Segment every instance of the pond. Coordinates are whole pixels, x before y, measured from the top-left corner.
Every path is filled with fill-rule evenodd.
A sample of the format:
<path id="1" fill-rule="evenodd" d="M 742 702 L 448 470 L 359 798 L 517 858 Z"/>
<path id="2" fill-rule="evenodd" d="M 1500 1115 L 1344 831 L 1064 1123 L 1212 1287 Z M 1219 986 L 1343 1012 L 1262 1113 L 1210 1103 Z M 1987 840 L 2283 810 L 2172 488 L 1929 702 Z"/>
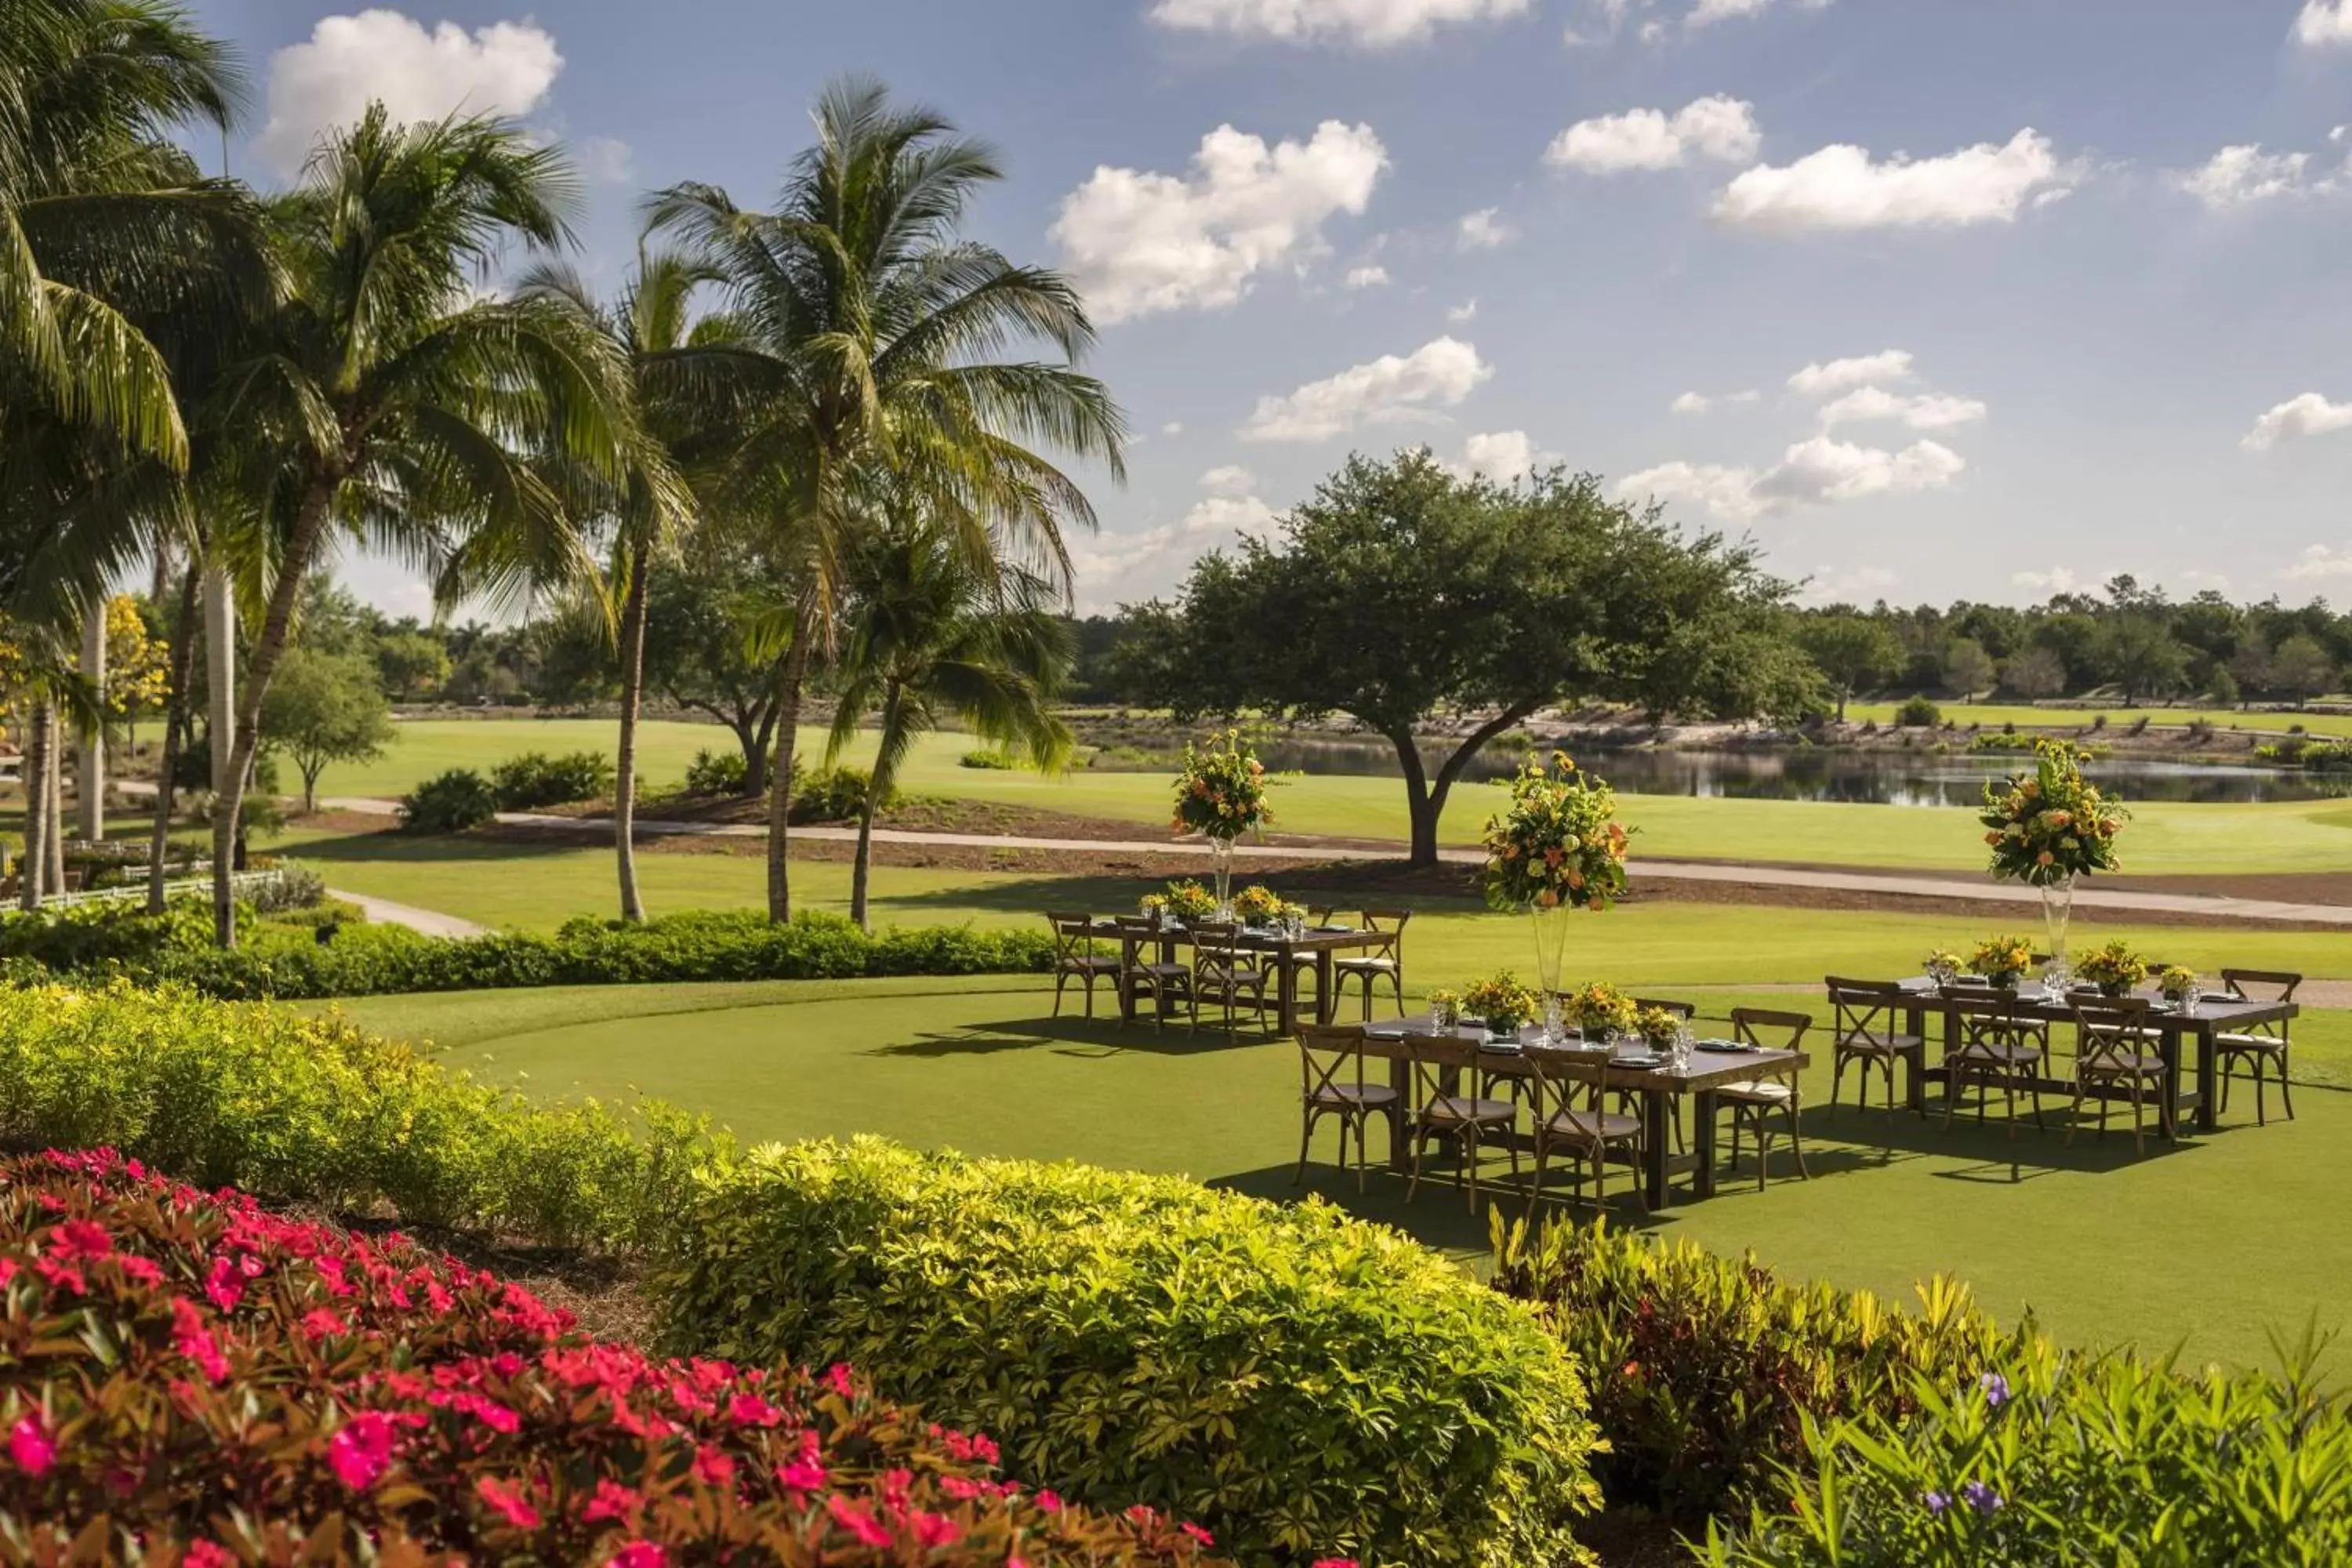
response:
<path id="1" fill-rule="evenodd" d="M 1578 758 L 1625 793 L 1949 807 L 1979 805 L 1985 783 L 2029 766 L 2032 759 L 2003 755 L 1814 749 L 1752 749 L 1713 751 L 1591 748 L 1577 752 Z M 2352 778 L 2273 768 L 2135 759 L 2104 759 L 2087 765 L 2086 775 L 2127 801 L 2223 804 L 2303 801 L 2352 795 Z M 1257 742 L 1256 752 L 1271 772 L 1398 777 L 1396 753 L 1385 742 L 1319 737 Z M 1510 752 L 1496 747 L 1475 761 L 1466 776 L 1471 783 L 1509 775 L 1517 764 Z M 1127 766 L 1175 766 L 1181 742 L 1159 760 L 1159 748 L 1122 749 Z M 1423 752 L 1433 772 L 1444 753 L 1431 748 Z"/>

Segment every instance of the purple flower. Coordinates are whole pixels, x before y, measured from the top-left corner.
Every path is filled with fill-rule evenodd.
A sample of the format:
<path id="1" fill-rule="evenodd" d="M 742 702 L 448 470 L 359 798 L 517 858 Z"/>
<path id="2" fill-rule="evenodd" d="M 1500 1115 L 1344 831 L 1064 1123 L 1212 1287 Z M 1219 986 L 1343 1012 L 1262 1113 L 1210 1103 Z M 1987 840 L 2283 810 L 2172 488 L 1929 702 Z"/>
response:
<path id="1" fill-rule="evenodd" d="M 1940 1517 L 1949 1506 L 1950 1500 L 1947 1494 L 1939 1491 L 1931 1490 L 1924 1494 L 1922 1500 L 1931 1516 Z"/>
<path id="2" fill-rule="evenodd" d="M 1980 1515 L 1990 1516 L 2003 1506 L 2003 1499 L 1995 1491 L 1982 1481 L 1971 1481 L 1961 1487 L 1962 1499 Z"/>
<path id="3" fill-rule="evenodd" d="M 1979 1377 L 1979 1386 L 1990 1406 L 1997 1408 L 2008 1400 L 2011 1394 L 2011 1389 L 2005 1376 L 1998 1373 L 1986 1373 Z"/>

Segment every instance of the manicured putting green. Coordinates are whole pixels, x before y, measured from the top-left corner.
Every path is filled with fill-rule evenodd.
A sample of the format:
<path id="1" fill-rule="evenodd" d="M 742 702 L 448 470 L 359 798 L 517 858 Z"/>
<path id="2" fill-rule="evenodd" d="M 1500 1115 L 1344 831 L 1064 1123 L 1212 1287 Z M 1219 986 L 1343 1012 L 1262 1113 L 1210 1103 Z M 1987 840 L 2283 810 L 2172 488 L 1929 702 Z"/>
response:
<path id="1" fill-rule="evenodd" d="M 1288 1043 L 1119 1026 L 1105 1019 L 1050 1018 L 1051 992 L 1033 980 L 954 980 L 758 986 L 624 987 L 356 1000 L 341 1005 L 360 1024 L 406 1038 L 446 1040 L 449 1062 L 544 1098 L 658 1096 L 711 1113 L 752 1140 L 877 1132 L 924 1146 L 1181 1173 L 1279 1199 L 1296 1195 L 1297 1060 Z M 2128 1137 L 2065 1142 L 2055 1105 L 2051 1132 L 1984 1131 L 1827 1107 L 1826 1050 L 1806 1086 L 1809 1181 L 1797 1181 L 1784 1153 L 1767 1191 L 1735 1181 L 1713 1202 L 1671 1209 L 1649 1228 L 1731 1254 L 1751 1247 L 1778 1268 L 1907 1298 L 1913 1282 L 1940 1271 L 1964 1278 L 2005 1318 L 2031 1307 L 2066 1342 L 2185 1348 L 2191 1361 L 2260 1362 L 2266 1325 L 2294 1333 L 2314 1314 L 2324 1329 L 2352 1320 L 2352 1235 L 2340 1221 L 2340 1195 L 2352 1182 L 2352 1095 L 2309 1082 L 2297 1089 L 2298 1121 L 2256 1128 L 2242 1093 L 2222 1133 L 2134 1155 Z M 1318 1138 L 1311 1190 L 1467 1256 L 1483 1250 L 1486 1231 L 1452 1184 L 1431 1184 L 1407 1206 L 1402 1181 L 1381 1173 L 1364 1197 L 1332 1170 L 1334 1133 Z M 2352 1014 L 2312 1014 L 2297 1031 L 2306 1075 L 2342 1079 L 2352 1061 Z M 1717 1019 L 1739 994 L 1718 990 L 1695 996 Z M 1810 1005 L 1811 996 L 1779 993 L 1750 998 L 1770 1005 Z M 1608 972 L 1649 980 L 1668 976 L 1630 963 Z"/>
<path id="2" fill-rule="evenodd" d="M 2117 704 L 2061 709 L 2018 704 L 1938 702 L 1942 719 L 1961 725 L 2006 726 L 2059 729 L 2092 727 L 2096 717 L 2105 714 L 2108 730 L 2125 730 L 2143 720 L 2158 728 L 2179 728 L 2202 721 L 2225 732 L 2233 729 L 2269 734 L 2288 732 L 2298 726 L 2313 735 L 2352 736 L 2352 715 L 2278 710 L 2242 710 L 2215 706 L 2137 708 Z M 1852 723 L 1891 724 L 1901 704 L 1895 700 L 1872 703 L 1850 703 L 1847 717 Z"/>

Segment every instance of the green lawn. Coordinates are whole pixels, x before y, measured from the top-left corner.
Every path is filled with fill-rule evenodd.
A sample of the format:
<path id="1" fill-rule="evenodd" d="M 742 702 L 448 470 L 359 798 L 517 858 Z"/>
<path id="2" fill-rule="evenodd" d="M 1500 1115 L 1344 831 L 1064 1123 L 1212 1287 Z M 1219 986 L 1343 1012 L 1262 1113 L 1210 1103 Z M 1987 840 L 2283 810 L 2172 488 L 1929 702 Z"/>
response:
<path id="1" fill-rule="evenodd" d="M 1639 829 L 1636 854 L 1690 859 L 1973 871 L 1983 863 L 1972 817 L 1968 811 L 1825 803 L 1630 795 L 1622 797 L 1625 820 Z M 2146 874 L 2352 870 L 2352 804 L 2323 802 L 2244 805 L 2151 804 L 2138 808 L 2124 846 L 2129 869 Z M 1063 777 L 961 768 L 956 761 L 970 745 L 967 737 L 933 734 L 919 742 L 904 781 L 909 790 L 1133 822 L 1155 836 L 1164 835 L 1170 779 L 1160 774 L 1078 771 Z M 321 787 L 330 794 L 391 795 L 450 765 L 487 768 L 522 751 L 611 747 L 611 724 L 586 721 L 425 721 L 403 723 L 400 741 L 383 759 L 361 769 L 331 770 Z M 1285 779 L 1275 795 L 1277 826 L 1286 831 L 1401 842 L 1408 834 L 1402 785 L 1386 778 L 1321 775 Z M 726 732 L 710 726 L 662 722 L 646 726 L 646 777 L 656 784 L 676 780 L 696 750 L 727 743 Z M 1498 796 L 1490 786 L 1467 786 L 1450 799 L 1442 836 L 1454 845 L 1473 842 Z"/>
<path id="2" fill-rule="evenodd" d="M 2103 711 L 2110 727 L 2124 728 L 2144 717 L 2155 727 L 2182 727 L 2201 719 L 2220 729 L 2284 733 L 2298 724 L 2315 735 L 2352 736 L 2352 715 L 2267 710 L 2245 711 L 2223 708 L 2097 706 L 2063 709 L 2020 704 L 1969 704 L 1939 702 L 1941 716 L 1962 725 L 2066 727 L 2086 727 Z M 1900 701 L 1850 703 L 1847 715 L 1850 722 L 1892 723 Z"/>
<path id="3" fill-rule="evenodd" d="M 451 1062 L 541 1096 L 656 1094 L 713 1113 L 752 1140 L 877 1131 L 917 1144 L 1187 1173 L 1273 1197 L 1287 1197 L 1297 1145 L 1296 1053 L 1287 1044 L 1049 1019 L 1049 993 L 1033 979 L 587 989 L 369 999 L 341 1005 L 362 1026 L 445 1044 Z M 1963 1276 L 2004 1316 L 2032 1306 L 2068 1342 L 2185 1345 L 2192 1359 L 2261 1360 L 2266 1324 L 2294 1331 L 2315 1311 L 2324 1328 L 2352 1321 L 2352 1236 L 2340 1222 L 2340 1194 L 2352 1181 L 2352 1095 L 2314 1081 L 2299 1088 L 2300 1121 L 2254 1128 L 2242 1102 L 2221 1134 L 2134 1157 L 2127 1138 L 2066 1144 L 2060 1133 L 1942 1132 L 1931 1122 L 1826 1110 L 1826 1073 L 1807 1085 L 1810 1183 L 1780 1176 L 1764 1194 L 1736 1182 L 1713 1202 L 1672 1209 L 1654 1228 L 1728 1253 L 1750 1247 L 1784 1271 L 1906 1296 L 1913 1281 L 1939 1271 Z M 1431 1186 L 1408 1208 L 1401 1182 L 1382 1174 L 1364 1197 L 1328 1170 L 1332 1133 L 1318 1139 L 1315 1191 L 1469 1256 L 1485 1239 L 1452 1186 Z M 1629 981 L 1695 981 L 1696 929 L 1665 931 L 1612 919 L 1598 967 Z M 2298 1032 L 2303 1078 L 2352 1081 L 2352 1014 L 2313 1014 Z M 1714 972 L 1810 969 L 1717 942 Z M 1737 992 L 1694 993 L 1718 1017 Z"/>

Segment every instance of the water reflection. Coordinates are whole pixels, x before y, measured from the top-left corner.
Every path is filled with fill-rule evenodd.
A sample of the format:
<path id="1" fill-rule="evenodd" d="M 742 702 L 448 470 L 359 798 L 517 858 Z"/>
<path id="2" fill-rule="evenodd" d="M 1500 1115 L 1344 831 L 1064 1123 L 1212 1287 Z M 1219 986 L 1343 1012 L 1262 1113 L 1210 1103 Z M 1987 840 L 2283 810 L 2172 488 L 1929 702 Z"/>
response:
<path id="1" fill-rule="evenodd" d="M 1579 751 L 1579 758 L 1624 793 L 1946 807 L 1978 805 L 1985 783 L 2031 765 L 2031 760 L 1994 754 L 1807 750 L 1705 752 L 1644 749 Z M 2086 774 L 2128 801 L 2224 804 L 2304 801 L 2352 795 L 2352 780 L 2301 772 L 2221 764 L 2107 758 L 2087 765 Z M 1257 742 L 1257 753 L 1271 771 L 1365 776 L 1400 776 L 1395 752 L 1383 742 L 1282 739 Z M 1474 762 L 1465 777 L 1472 783 L 1508 776 L 1517 765 L 1511 754 L 1496 749 Z M 1423 753 L 1433 772 L 1444 753 Z"/>

